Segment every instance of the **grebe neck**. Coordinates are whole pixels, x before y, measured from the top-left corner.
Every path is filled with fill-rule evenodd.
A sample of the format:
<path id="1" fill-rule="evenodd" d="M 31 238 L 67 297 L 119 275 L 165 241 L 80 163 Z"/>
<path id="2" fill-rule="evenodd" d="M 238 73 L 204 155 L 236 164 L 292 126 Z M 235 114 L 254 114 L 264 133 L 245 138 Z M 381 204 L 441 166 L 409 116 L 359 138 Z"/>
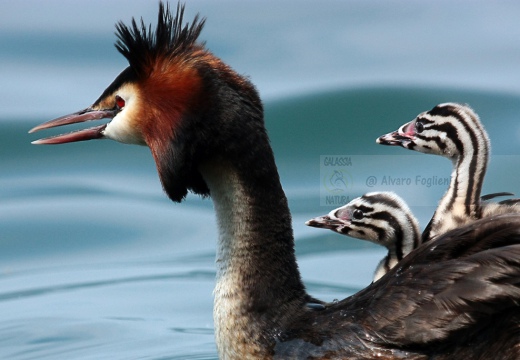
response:
<path id="1" fill-rule="evenodd" d="M 252 354 L 261 358 L 276 338 L 277 334 L 290 319 L 292 314 L 304 306 L 306 297 L 305 289 L 296 263 L 290 213 L 285 195 L 280 185 L 277 171 L 274 162 L 270 172 L 262 174 L 270 179 L 258 179 L 254 171 L 241 171 L 226 160 L 203 164 L 200 170 L 209 188 L 216 212 L 219 231 L 216 262 L 217 266 L 217 281 L 214 293 L 214 317 L 217 346 L 221 358 L 244 358 Z"/>
<path id="2" fill-rule="evenodd" d="M 463 150 L 461 154 L 452 158 L 453 168 L 449 188 L 440 201 L 427 229 L 423 234 L 423 241 L 426 241 L 440 234 L 474 220 L 481 218 L 482 212 L 482 206 L 480 197 L 489 157 L 489 148 L 485 132 L 478 139 L 484 139 L 484 141 L 478 141 L 476 137 L 463 145 Z"/>

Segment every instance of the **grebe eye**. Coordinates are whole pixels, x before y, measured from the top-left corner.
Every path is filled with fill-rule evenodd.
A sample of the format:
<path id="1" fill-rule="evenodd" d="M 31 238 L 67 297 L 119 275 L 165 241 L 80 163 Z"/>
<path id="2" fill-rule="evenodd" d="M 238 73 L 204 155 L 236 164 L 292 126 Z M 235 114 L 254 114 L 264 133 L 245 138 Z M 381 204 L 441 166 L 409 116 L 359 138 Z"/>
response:
<path id="1" fill-rule="evenodd" d="M 359 220 L 363 218 L 363 212 L 361 210 L 357 209 L 355 211 L 354 209 L 353 215 L 352 215 L 354 219 Z"/>
<path id="2" fill-rule="evenodd" d="M 416 133 L 420 133 L 423 132 L 424 128 L 424 126 L 422 122 L 416 122 L 415 127 Z"/>
<path id="3" fill-rule="evenodd" d="M 120 97 L 121 96 L 116 95 L 116 105 L 118 109 L 123 109 L 125 105 L 125 100 Z"/>

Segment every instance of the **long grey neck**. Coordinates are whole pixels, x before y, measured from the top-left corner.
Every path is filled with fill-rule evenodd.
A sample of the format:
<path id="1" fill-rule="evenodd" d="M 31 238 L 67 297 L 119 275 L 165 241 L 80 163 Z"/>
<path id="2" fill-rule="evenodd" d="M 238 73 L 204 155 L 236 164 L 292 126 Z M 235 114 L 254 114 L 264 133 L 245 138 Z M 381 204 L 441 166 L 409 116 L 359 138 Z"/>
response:
<path id="1" fill-rule="evenodd" d="M 448 189 L 441 200 L 430 223 L 428 238 L 423 233 L 423 241 L 427 241 L 437 235 L 441 234 L 454 228 L 481 217 L 482 209 L 480 200 L 481 192 L 489 158 L 489 149 L 486 141 L 481 141 L 470 146 L 466 145 L 462 154 L 452 159 L 453 163 L 453 170 L 451 176 L 451 181 Z"/>
<path id="2" fill-rule="evenodd" d="M 277 331 L 289 320 L 291 313 L 304 306 L 306 294 L 296 263 L 290 213 L 274 164 L 270 181 L 252 179 L 255 175 L 246 171 L 242 172 L 228 162 L 222 161 L 202 166 L 200 170 L 210 190 L 217 216 L 219 235 L 217 250 L 217 281 L 214 293 L 214 317 L 216 338 L 220 359 L 246 358 L 254 353 L 257 358 L 267 357 L 264 353 L 275 340 Z"/>

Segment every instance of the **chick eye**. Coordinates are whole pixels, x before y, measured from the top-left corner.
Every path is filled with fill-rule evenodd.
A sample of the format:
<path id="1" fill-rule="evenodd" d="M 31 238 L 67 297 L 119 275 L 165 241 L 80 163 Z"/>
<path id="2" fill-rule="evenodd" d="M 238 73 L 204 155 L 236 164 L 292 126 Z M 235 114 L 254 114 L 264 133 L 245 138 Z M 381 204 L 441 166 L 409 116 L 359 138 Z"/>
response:
<path id="1" fill-rule="evenodd" d="M 424 128 L 424 126 L 422 122 L 416 122 L 415 127 L 416 133 L 420 133 L 423 132 Z"/>
<path id="2" fill-rule="evenodd" d="M 121 96 L 116 96 L 116 105 L 118 109 L 120 109 L 124 108 L 125 104 L 125 100 L 120 97 Z"/>
<path id="3" fill-rule="evenodd" d="M 359 220 L 363 218 L 363 212 L 361 210 L 357 209 L 355 210 L 354 210 L 352 215 L 354 219 Z"/>

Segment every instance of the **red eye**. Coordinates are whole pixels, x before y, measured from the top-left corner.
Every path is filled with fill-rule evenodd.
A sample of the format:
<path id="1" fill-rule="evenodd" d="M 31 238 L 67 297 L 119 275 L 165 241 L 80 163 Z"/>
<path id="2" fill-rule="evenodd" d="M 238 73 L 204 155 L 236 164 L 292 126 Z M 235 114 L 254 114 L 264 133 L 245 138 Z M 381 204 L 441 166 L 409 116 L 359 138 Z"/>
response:
<path id="1" fill-rule="evenodd" d="M 125 104 L 125 100 L 120 97 L 121 96 L 116 96 L 116 106 L 120 109 L 124 108 Z"/>

